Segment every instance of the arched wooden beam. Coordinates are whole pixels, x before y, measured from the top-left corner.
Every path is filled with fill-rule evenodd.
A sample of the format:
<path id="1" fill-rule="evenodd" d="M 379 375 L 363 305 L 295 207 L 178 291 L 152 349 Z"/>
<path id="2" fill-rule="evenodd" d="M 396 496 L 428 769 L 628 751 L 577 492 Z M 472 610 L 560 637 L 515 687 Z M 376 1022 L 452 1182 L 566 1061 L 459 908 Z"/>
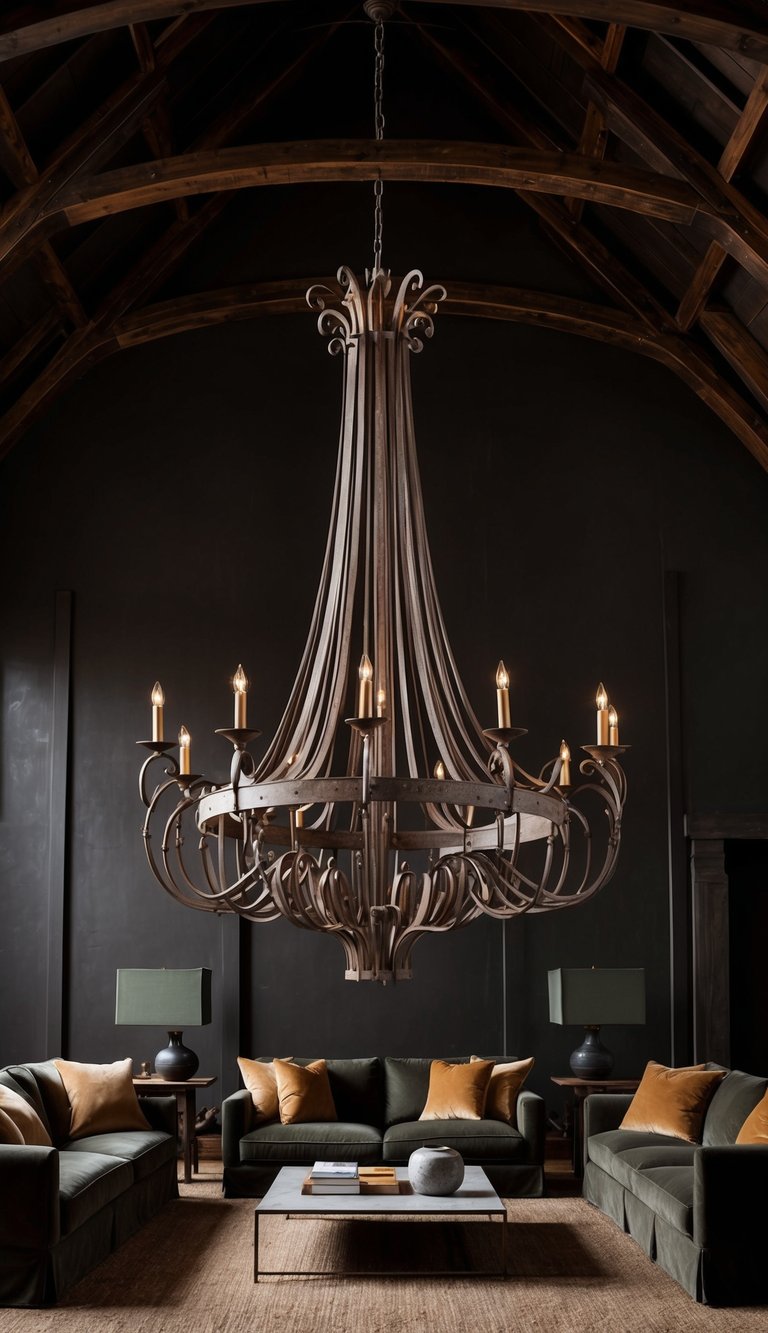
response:
<path id="1" fill-rule="evenodd" d="M 764 469 L 768 470 L 768 428 L 758 413 L 721 376 L 684 334 L 652 333 L 642 320 L 609 308 L 569 298 L 504 287 L 485 286 L 450 281 L 445 313 L 536 325 L 592 339 L 641 354 L 660 362 L 682 379 L 740 439 Z M 0 422 L 0 458 L 9 451 L 15 440 L 71 382 L 92 365 L 119 350 L 194 329 L 272 314 L 309 314 L 305 299 L 306 288 L 316 282 L 328 283 L 328 278 L 282 280 L 220 290 L 158 303 L 119 319 L 107 331 L 94 327 L 76 332 L 34 383 Z"/>
<path id="2" fill-rule="evenodd" d="M 749 2 L 727 3 L 723 0 L 551 0 L 439 0 L 443 3 L 478 5 L 507 9 L 565 14 L 653 30 L 670 35 L 721 46 L 765 63 L 768 59 L 768 27 L 762 6 Z M 199 11 L 230 8 L 266 0 L 102 0 L 95 3 L 58 3 L 54 14 L 41 19 L 39 4 L 15 8 L 0 29 L 0 61 L 36 50 L 130 24 Z"/>
<path id="3" fill-rule="evenodd" d="M 311 140 L 200 151 L 108 171 L 94 177 L 77 177 L 47 194 L 36 186 L 18 196 L 6 210 L 0 225 L 0 262 L 19 245 L 30 245 L 64 226 L 75 225 L 142 206 L 202 193 L 277 185 L 361 181 L 374 179 L 475 185 L 583 199 L 696 228 L 727 251 L 759 281 L 768 282 L 768 220 L 756 215 L 744 217 L 734 208 L 705 197 L 689 182 L 638 168 L 580 155 L 483 143 L 412 141 Z"/>
<path id="4" fill-rule="evenodd" d="M 700 220 L 707 232 L 719 226 L 721 216 L 689 183 L 645 170 L 571 154 L 482 143 L 423 141 L 313 140 L 210 149 L 138 164 L 49 186 L 44 182 L 20 193 L 6 208 L 0 222 L 0 262 L 20 246 L 28 246 L 68 225 L 75 225 L 131 209 L 201 193 L 277 185 L 361 181 L 376 179 L 477 185 L 581 198 L 684 224 Z"/>

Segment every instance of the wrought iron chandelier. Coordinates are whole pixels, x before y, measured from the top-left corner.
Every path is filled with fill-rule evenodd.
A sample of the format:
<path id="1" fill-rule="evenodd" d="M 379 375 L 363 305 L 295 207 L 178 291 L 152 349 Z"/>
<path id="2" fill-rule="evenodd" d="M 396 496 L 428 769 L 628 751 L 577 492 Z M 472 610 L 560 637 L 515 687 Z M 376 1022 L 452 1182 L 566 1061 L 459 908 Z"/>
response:
<path id="1" fill-rule="evenodd" d="M 597 696 L 597 735 L 573 782 L 568 744 L 534 776 L 513 759 L 509 747 L 526 729 L 511 726 L 508 672 L 501 661 L 496 675 L 497 726 L 483 729 L 471 708 L 449 643 L 435 584 L 424 515 L 411 403 L 410 358 L 432 334 L 443 287 L 423 285 L 422 273 L 412 270 L 395 289 L 382 263 L 382 182 L 375 182 L 374 264 L 363 286 L 346 266 L 338 270 L 336 290 L 314 286 L 306 295 L 331 352 L 344 362 L 342 422 L 328 540 L 308 639 L 284 715 L 260 762 L 248 748 L 260 734 L 247 723 L 248 681 L 241 665 L 234 675 L 234 726 L 217 732 L 234 747 L 229 780 L 221 785 L 191 770 L 191 736 L 182 725 L 176 743 L 164 741 L 164 693 L 158 683 L 152 692 L 152 737 L 140 776 L 146 854 L 153 874 L 167 892 L 184 905 L 211 912 L 232 911 L 257 924 L 284 918 L 297 926 L 337 936 L 346 954 L 346 979 L 387 981 L 411 977 L 413 945 L 426 934 L 456 929 L 485 914 L 499 920 L 587 903 L 612 876 L 618 857 L 626 783 L 619 757 L 618 719 L 601 684 Z M 382 138 L 383 21 L 392 6 L 371 0 L 364 7 L 375 24 L 375 137 Z M 166 775 L 150 793 L 149 773 L 159 760 Z M 198 844 L 193 870 L 187 832 Z M 363 653 L 354 683 L 355 645 Z"/>

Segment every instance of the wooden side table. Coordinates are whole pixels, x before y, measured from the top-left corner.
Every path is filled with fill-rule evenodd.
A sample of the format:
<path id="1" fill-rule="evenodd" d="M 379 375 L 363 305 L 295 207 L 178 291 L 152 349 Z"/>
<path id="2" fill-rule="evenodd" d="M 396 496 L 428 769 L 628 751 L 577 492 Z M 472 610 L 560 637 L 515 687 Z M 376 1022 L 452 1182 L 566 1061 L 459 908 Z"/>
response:
<path id="1" fill-rule="evenodd" d="M 192 1179 L 192 1174 L 196 1109 L 196 1093 L 198 1089 L 210 1087 L 216 1081 L 216 1077 L 196 1077 L 186 1081 L 177 1082 L 166 1080 L 156 1076 L 144 1077 L 139 1076 L 132 1079 L 137 1095 L 154 1096 L 175 1095 L 179 1114 L 181 1118 L 181 1134 L 184 1165 L 184 1182 L 189 1183 Z"/>
<path id="2" fill-rule="evenodd" d="M 640 1079 L 619 1079 L 589 1080 L 577 1077 L 552 1077 L 551 1081 L 556 1085 L 570 1090 L 574 1098 L 575 1112 L 573 1119 L 573 1152 L 572 1159 L 574 1176 L 580 1177 L 583 1173 L 582 1167 L 583 1155 L 583 1104 L 587 1096 L 594 1093 L 611 1093 L 634 1092 L 639 1085 Z"/>

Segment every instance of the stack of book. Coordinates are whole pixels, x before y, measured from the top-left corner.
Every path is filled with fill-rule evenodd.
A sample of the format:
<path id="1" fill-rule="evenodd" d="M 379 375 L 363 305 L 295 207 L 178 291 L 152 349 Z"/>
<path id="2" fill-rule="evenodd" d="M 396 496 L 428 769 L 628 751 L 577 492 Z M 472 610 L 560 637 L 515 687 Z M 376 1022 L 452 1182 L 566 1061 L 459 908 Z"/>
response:
<path id="1" fill-rule="evenodd" d="M 357 1162 L 341 1162 L 317 1161 L 303 1183 L 303 1193 L 332 1195 L 341 1194 L 360 1194 L 360 1183 Z"/>
<path id="2" fill-rule="evenodd" d="M 316 1195 L 379 1194 L 398 1194 L 399 1188 L 395 1168 L 386 1166 L 359 1167 L 357 1163 L 317 1161 L 303 1182 L 302 1193 Z"/>

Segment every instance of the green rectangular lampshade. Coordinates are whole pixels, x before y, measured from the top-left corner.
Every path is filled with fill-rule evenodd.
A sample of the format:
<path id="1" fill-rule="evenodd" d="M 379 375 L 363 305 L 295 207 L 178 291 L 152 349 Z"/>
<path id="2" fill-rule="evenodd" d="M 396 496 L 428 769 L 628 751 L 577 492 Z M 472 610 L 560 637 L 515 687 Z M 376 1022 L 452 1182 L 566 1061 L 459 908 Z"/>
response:
<path id="1" fill-rule="evenodd" d="M 206 968 L 191 969 L 117 969 L 115 1025 L 149 1026 L 154 1024 L 171 1030 L 206 1025 L 211 1022 L 211 970 Z"/>
<path id="2" fill-rule="evenodd" d="M 548 971 L 550 1021 L 561 1025 L 601 1026 L 607 1024 L 645 1024 L 645 969 L 594 968 L 584 969 L 563 968 Z"/>

